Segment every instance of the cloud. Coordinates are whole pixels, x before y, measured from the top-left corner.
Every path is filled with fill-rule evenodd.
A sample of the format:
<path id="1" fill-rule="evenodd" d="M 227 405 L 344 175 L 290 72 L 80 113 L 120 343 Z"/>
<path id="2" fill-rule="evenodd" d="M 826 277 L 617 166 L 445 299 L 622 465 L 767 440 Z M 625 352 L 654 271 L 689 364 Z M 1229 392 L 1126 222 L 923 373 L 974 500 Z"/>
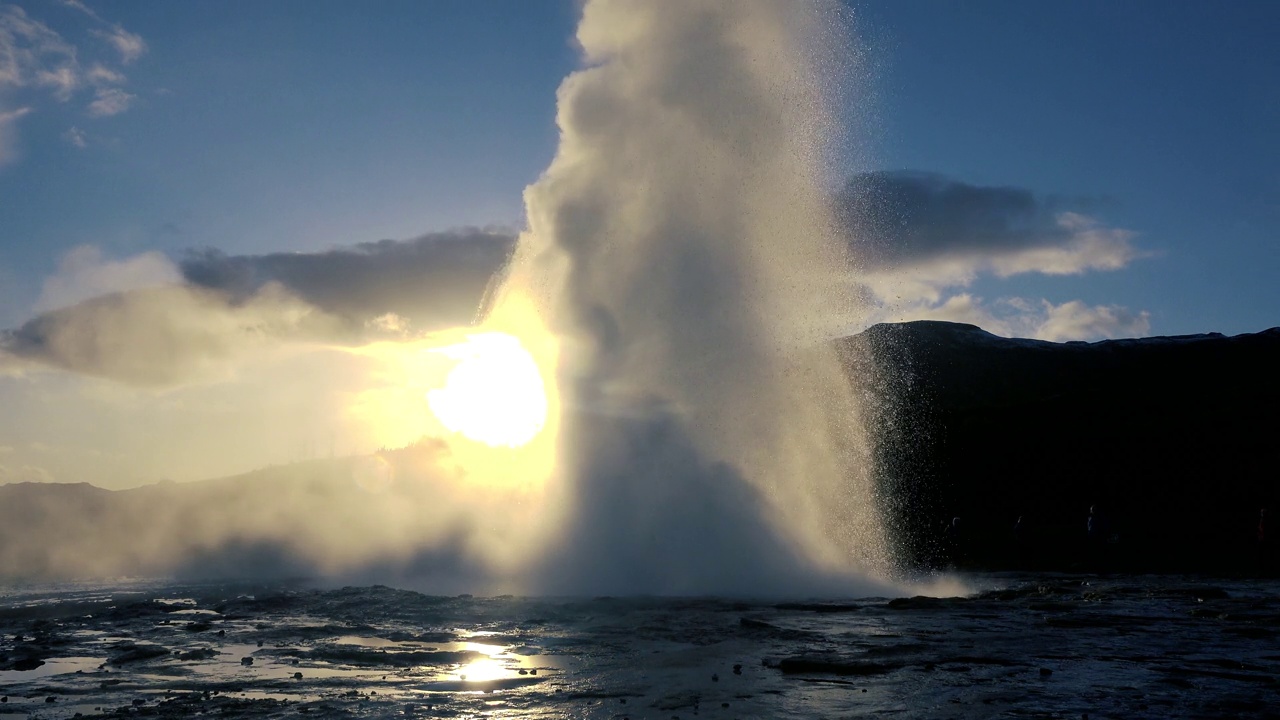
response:
<path id="1" fill-rule="evenodd" d="M 121 73 L 106 67 L 100 64 L 94 64 L 86 74 L 86 78 L 92 83 L 96 85 L 109 84 L 122 84 L 126 81 L 126 77 Z"/>
<path id="2" fill-rule="evenodd" d="M 1148 254 L 1132 245 L 1137 233 L 1109 226 L 1068 206 L 1089 204 L 1035 196 L 1031 191 L 1019 188 L 975 186 L 934 174 L 915 172 L 880 172 L 861 175 L 849 182 L 840 198 L 840 205 L 870 285 L 883 299 L 891 291 L 936 299 L 942 288 L 968 285 L 984 273 L 1003 278 L 1021 274 L 1076 275 L 1092 271 L 1117 270 Z"/>
<path id="3" fill-rule="evenodd" d="M 31 465 L 24 465 L 16 467 L 10 467 L 0 464 L 0 485 L 29 482 L 38 482 L 47 483 L 55 481 L 53 475 L 43 468 Z"/>
<path id="4" fill-rule="evenodd" d="M 80 79 L 74 67 L 64 66 L 49 70 L 38 70 L 35 75 L 35 82 L 37 86 L 50 88 L 55 98 L 62 103 L 68 101 L 80 84 Z"/>
<path id="5" fill-rule="evenodd" d="M 6 111 L 0 111 L 0 167 L 13 161 L 15 157 L 14 147 L 16 136 L 16 124 L 19 119 L 33 111 L 31 107 L 21 107 L 14 110 Z"/>
<path id="6" fill-rule="evenodd" d="M 0 166 L 11 160 L 15 134 L 12 121 L 15 112 L 29 111 L 39 105 L 41 96 L 65 103 L 87 89 L 93 89 L 93 98 L 86 107 L 90 117 L 105 117 L 120 114 L 130 107 L 135 96 L 121 89 L 127 78 L 107 60 L 94 60 L 86 71 L 80 60 L 81 49 L 66 40 L 60 33 L 15 5 L 0 5 L 0 91 L 23 92 L 23 107 L 17 111 L 0 109 Z M 64 5 L 78 10 L 96 24 L 107 27 L 90 31 L 106 40 L 121 55 L 119 62 L 127 64 L 133 61 L 145 51 L 145 42 L 139 36 L 107 22 L 84 3 L 73 0 L 64 0 Z"/>
<path id="7" fill-rule="evenodd" d="M 158 251 L 118 260 L 106 258 L 96 246 L 78 246 L 64 255 L 55 274 L 45 280 L 31 320 L 0 337 L 0 372 L 14 375 L 40 365 L 140 385 L 164 386 L 211 377 L 234 365 L 238 356 L 262 347 L 304 343 L 350 344 L 379 339 L 408 338 L 473 322 L 487 291 L 506 262 L 515 238 L 507 232 L 461 230 L 434 234 L 407 241 L 382 241 L 322 252 L 234 256 L 211 250 L 190 254 L 179 267 Z"/>
<path id="8" fill-rule="evenodd" d="M 1147 335 L 1150 329 L 1150 317 L 1148 311 L 1136 312 L 1117 306 L 1088 306 L 1078 300 L 1055 306 L 1044 302 L 1044 321 L 1037 327 L 1033 337 L 1046 340 L 1057 341 L 1073 339 L 1127 337 Z"/>
<path id="9" fill-rule="evenodd" d="M 52 84 L 60 88 L 66 84 L 66 80 L 49 81 L 69 71 L 73 76 L 78 70 L 76 48 L 46 25 L 30 17 L 22 8 L 12 5 L 0 6 L 0 87 L 20 88 L 32 85 Z"/>
<path id="10" fill-rule="evenodd" d="M 125 92 L 118 88 L 100 88 L 95 91 L 95 99 L 88 105 L 88 114 L 93 117 L 104 117 L 117 115 L 126 111 L 136 96 Z"/>
<path id="11" fill-rule="evenodd" d="M 875 304 L 874 319 L 946 319 L 977 324 L 998 334 L 1058 339 L 1088 339 L 1149 332 L 1149 314 L 1110 306 L 1089 307 L 1075 300 L 1057 306 L 1046 300 L 1006 299 L 992 305 L 963 291 L 981 277 L 1006 278 L 1027 274 L 1066 276 L 1122 269 L 1151 253 L 1134 246 L 1136 232 L 1112 226 L 1086 213 L 1097 201 L 1042 198 L 1022 188 L 976 186 L 935 174 L 916 172 L 878 172 L 855 177 L 842 191 L 838 202 L 859 264 L 858 289 Z"/>
<path id="12" fill-rule="evenodd" d="M 95 11 L 80 0 L 62 0 L 63 5 L 77 10 L 83 13 L 89 17 L 100 22 L 105 22 Z"/>
<path id="13" fill-rule="evenodd" d="M 87 147 L 88 143 L 87 137 L 85 133 L 77 127 L 73 126 L 63 134 L 63 138 L 69 143 L 78 148 L 83 149 Z"/>
<path id="14" fill-rule="evenodd" d="M 181 274 L 171 261 L 161 253 L 151 252 L 116 261 L 106 259 L 99 248 L 85 245 L 74 248 L 64 255 L 55 274 L 45 280 L 34 310 L 41 313 L 76 304 L 95 297 L 151 287 L 181 283 Z"/>
<path id="15" fill-rule="evenodd" d="M 93 33 L 113 46 L 120 54 L 122 62 L 127 65 L 133 62 L 146 52 L 147 47 L 141 36 L 127 31 L 119 25 L 114 25 L 108 30 L 95 30 Z"/>
<path id="16" fill-rule="evenodd" d="M 423 331 L 468 324 L 475 320 L 480 303 L 510 254 L 515 240 L 513 232 L 466 229 L 428 234 L 409 241 L 387 240 L 314 253 L 280 253 L 233 256 L 209 248 L 189 255 L 179 263 L 184 279 L 195 286 L 226 292 L 237 299 L 248 296 L 274 281 L 317 308 L 360 324 L 379 322 L 375 319 L 394 316 L 396 329 Z"/>
<path id="17" fill-rule="evenodd" d="M 1001 298 L 993 302 L 986 302 L 982 298 L 961 292 L 936 303 L 920 303 L 896 308 L 893 313 L 883 319 L 896 322 L 915 320 L 941 320 L 977 325 L 997 335 L 1008 337 L 1024 337 L 1057 342 L 1146 336 L 1150 331 L 1150 314 L 1145 311 L 1136 312 L 1114 305 L 1091 306 L 1078 300 L 1055 304 L 1047 300 L 1032 301 L 1021 298 Z"/>
<path id="18" fill-rule="evenodd" d="M 106 20 L 94 10 L 80 0 L 62 0 L 62 5 L 78 10 L 106 29 L 95 29 L 90 32 L 105 41 L 119 52 L 123 64 L 130 64 L 146 51 L 146 43 L 139 35 L 126 31 L 121 25 L 111 23 Z"/>
<path id="19" fill-rule="evenodd" d="M 287 342 L 321 341 L 342 335 L 343 324 L 294 297 L 277 284 L 268 285 L 243 302 L 233 302 L 223 293 L 176 285 L 150 288 L 101 296 L 35 317 L 0 340 L 0 349 L 19 359 L 139 386 L 164 386 L 219 377 L 245 354 Z"/>

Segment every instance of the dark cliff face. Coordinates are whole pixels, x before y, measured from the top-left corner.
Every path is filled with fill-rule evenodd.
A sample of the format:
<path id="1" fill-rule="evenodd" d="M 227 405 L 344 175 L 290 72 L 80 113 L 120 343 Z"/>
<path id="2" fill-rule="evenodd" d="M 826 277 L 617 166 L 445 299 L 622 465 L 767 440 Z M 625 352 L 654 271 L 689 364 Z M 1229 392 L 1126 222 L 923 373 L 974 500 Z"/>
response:
<path id="1" fill-rule="evenodd" d="M 1091 505 L 1097 508 L 1101 556 L 1116 569 L 1243 569 L 1253 563 L 1259 510 L 1280 500 L 1280 328 L 1231 338 L 1216 334 L 1085 343 L 1057 343 L 999 338 L 971 325 L 936 322 L 879 325 L 844 341 L 853 374 L 862 378 L 873 400 L 872 423 L 885 510 L 904 557 L 917 565 L 955 560 L 982 567 L 1021 565 L 1068 567 L 1099 562 L 1088 549 L 1087 522 Z M 941 527 L 954 516 L 962 519 L 958 541 Z"/>

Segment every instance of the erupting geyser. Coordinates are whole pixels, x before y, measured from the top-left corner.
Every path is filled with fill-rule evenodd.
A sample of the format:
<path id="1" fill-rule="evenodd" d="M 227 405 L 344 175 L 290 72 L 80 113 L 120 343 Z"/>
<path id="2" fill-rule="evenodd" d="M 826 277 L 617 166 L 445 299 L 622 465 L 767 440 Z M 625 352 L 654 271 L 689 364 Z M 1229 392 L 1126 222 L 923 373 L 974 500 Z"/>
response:
<path id="1" fill-rule="evenodd" d="M 567 77 L 559 91 L 560 146 L 551 167 L 526 193 L 528 224 L 486 322 L 522 332 L 506 315 L 529 304 L 559 340 L 561 354 L 555 376 L 563 414 L 554 471 L 548 483 L 550 502 L 564 508 L 531 581 L 548 589 L 599 592 L 790 592 L 847 587 L 836 583 L 886 568 L 885 541 L 878 520 L 858 404 L 830 340 L 858 320 L 848 283 L 847 239 L 838 233 L 825 182 L 837 126 L 830 90 L 854 71 L 837 2 L 589 0 L 577 33 L 588 67 Z"/>

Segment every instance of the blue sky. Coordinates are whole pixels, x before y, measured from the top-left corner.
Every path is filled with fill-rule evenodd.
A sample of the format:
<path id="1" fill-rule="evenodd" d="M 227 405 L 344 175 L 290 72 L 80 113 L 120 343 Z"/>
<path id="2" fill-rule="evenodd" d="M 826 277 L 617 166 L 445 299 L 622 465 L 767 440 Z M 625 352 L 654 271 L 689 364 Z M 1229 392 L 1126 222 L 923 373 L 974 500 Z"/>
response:
<path id="1" fill-rule="evenodd" d="M 556 156 L 556 88 L 582 63 L 574 37 L 579 5 L 573 0 L 170 2 L 123 0 L 0 0 L 0 408 L 0 482 L 86 479 L 107 487 L 218 476 L 316 456 L 404 445 L 400 415 L 371 411 L 365 397 L 398 398 L 414 386 L 349 348 L 375 340 L 403 341 L 467 322 L 523 223 L 522 193 Z M 863 63 L 829 83 L 855 91 L 845 117 L 854 149 L 833 162 L 831 198 L 859 266 L 847 285 L 868 309 L 859 322 L 932 318 L 971 322 L 998 334 L 1059 341 L 1207 332 L 1244 333 L 1280 325 L 1280 31 L 1280 4 L 1269 2 L 923 2 L 868 0 L 851 5 Z M 424 412 L 416 395 L 403 403 L 409 414 Z"/>
<path id="2" fill-rule="evenodd" d="M 90 244 L 111 260 L 156 250 L 177 259 L 189 248 L 214 247 L 232 254 L 308 252 L 386 238 L 403 239 L 460 226 L 520 225 L 522 189 L 544 169 L 555 150 L 555 88 L 579 62 L 572 38 L 577 13 L 574 2 L 509 0 L 363 3 L 281 1 L 237 4 L 26 0 L 8 5 L 73 47 L 80 79 L 72 90 L 27 79 L 0 87 L 0 326 L 13 327 L 31 318 L 44 285 L 68 250 Z M 1041 198 L 1066 198 L 1104 226 L 1129 231 L 1138 256 L 1116 269 L 1057 276 L 1032 271 L 1003 278 L 984 273 L 951 290 L 991 303 L 1007 296 L 1149 312 L 1146 334 L 1257 331 L 1280 323 L 1280 132 L 1279 6 L 1273 3 L 1099 2 L 983 2 L 855 2 L 858 30 L 875 66 L 868 151 L 848 171 L 907 169 L 935 173 L 975 187 L 1015 187 Z M 110 113 L 91 108 L 103 88 L 116 88 L 128 98 Z M 139 40 L 131 57 L 112 40 L 121 35 Z M 85 79 L 98 66 L 119 78 L 102 83 Z M 59 57 L 47 53 L 33 62 L 52 68 Z"/>

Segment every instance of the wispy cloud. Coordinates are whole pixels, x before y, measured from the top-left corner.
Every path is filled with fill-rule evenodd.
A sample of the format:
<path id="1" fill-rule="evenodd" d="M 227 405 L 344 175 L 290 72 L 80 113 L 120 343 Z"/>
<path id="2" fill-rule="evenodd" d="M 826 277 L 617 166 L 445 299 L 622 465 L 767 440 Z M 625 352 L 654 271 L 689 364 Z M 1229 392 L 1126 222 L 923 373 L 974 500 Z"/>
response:
<path id="1" fill-rule="evenodd" d="M 88 114 L 92 117 L 104 117 L 117 115 L 126 111 L 136 97 L 118 88 L 101 88 L 95 91 L 95 99 L 88 105 Z"/>
<path id="2" fill-rule="evenodd" d="M 63 5 L 77 10 L 83 13 L 89 17 L 99 22 L 105 22 L 95 11 L 80 0 L 62 0 Z"/>
<path id="3" fill-rule="evenodd" d="M 48 99 L 65 104 L 90 89 L 93 95 L 84 108 L 90 117 L 99 118 L 117 115 L 129 109 L 136 96 L 121 88 L 128 81 L 116 65 L 132 63 L 146 51 L 146 44 L 141 37 L 105 20 L 81 0 L 63 0 L 63 5 L 77 10 L 95 26 L 90 32 L 105 41 L 118 57 L 93 59 L 93 48 L 85 48 L 92 61 L 86 67 L 81 61 L 81 50 L 51 26 L 16 5 L 0 5 L 0 89 L 23 104 L 19 110 L 0 108 L 0 135 L 0 165 L 13 158 L 15 112 L 29 111 Z M 84 134 L 66 137 L 76 147 L 83 147 Z"/>
<path id="4" fill-rule="evenodd" d="M 49 88 L 56 99 L 61 102 L 67 102 L 81 85 L 80 78 L 74 68 L 69 66 L 64 66 L 49 70 L 37 70 L 35 77 L 35 86 Z"/>
<path id="5" fill-rule="evenodd" d="M 86 135 L 79 127 L 72 126 L 63 134 L 63 138 L 69 143 L 78 148 L 83 149 L 88 146 L 88 140 Z"/>
<path id="6" fill-rule="evenodd" d="M 143 54 L 146 50 L 146 45 L 144 41 L 139 35 L 129 32 L 117 23 L 112 23 L 106 20 L 98 13 L 81 0 L 62 0 L 62 4 L 79 11 L 103 27 L 90 31 L 114 47 L 121 54 L 121 61 L 125 64 L 131 63 Z"/>
<path id="7" fill-rule="evenodd" d="M 14 110 L 6 111 L 0 110 L 0 168 L 12 161 L 15 157 L 13 146 L 16 135 L 16 125 L 18 120 L 33 111 L 31 107 L 21 107 Z"/>
<path id="8" fill-rule="evenodd" d="M 126 77 L 122 73 L 99 64 L 94 64 L 89 70 L 86 75 L 89 82 L 97 86 L 107 84 L 122 84 L 126 81 Z"/>
<path id="9" fill-rule="evenodd" d="M 135 61 L 146 51 L 147 47 L 141 36 L 127 31 L 118 25 L 114 25 L 108 30 L 96 30 L 92 32 L 110 44 L 119 52 L 122 62 L 127 65 Z"/>
<path id="10" fill-rule="evenodd" d="M 12 5 L 0 6 L 0 86 L 19 88 L 35 85 L 49 85 L 51 79 L 68 73 L 78 74 L 77 52 L 75 47 L 66 41 L 56 32 L 43 23 L 30 17 L 22 8 Z M 51 83 L 59 87 L 65 86 L 65 80 Z"/>

